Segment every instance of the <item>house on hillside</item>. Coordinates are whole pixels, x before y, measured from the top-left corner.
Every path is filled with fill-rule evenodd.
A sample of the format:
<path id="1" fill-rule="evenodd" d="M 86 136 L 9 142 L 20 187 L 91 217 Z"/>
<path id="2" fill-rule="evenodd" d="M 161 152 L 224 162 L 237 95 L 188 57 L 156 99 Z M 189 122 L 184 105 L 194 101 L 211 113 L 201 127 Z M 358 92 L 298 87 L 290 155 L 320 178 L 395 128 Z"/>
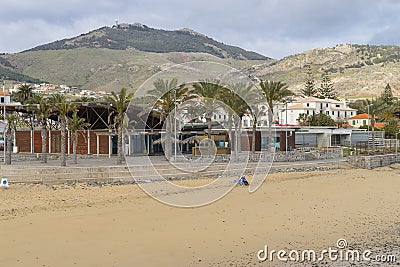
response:
<path id="1" fill-rule="evenodd" d="M 370 124 L 370 119 L 373 117 L 365 113 L 362 114 L 359 114 L 348 119 L 348 122 L 350 126 L 358 128 L 364 126 L 368 126 L 366 125 Z"/>
<path id="2" fill-rule="evenodd" d="M 280 116 L 279 116 L 281 124 L 296 125 L 298 124 L 297 120 L 301 114 L 306 114 L 311 116 L 317 114 L 322 113 L 330 116 L 334 121 L 346 119 L 356 115 L 356 110 L 349 107 L 345 101 L 340 101 L 332 99 L 321 99 L 313 97 L 306 97 L 293 102 L 289 103 L 283 108 L 279 110 Z"/>

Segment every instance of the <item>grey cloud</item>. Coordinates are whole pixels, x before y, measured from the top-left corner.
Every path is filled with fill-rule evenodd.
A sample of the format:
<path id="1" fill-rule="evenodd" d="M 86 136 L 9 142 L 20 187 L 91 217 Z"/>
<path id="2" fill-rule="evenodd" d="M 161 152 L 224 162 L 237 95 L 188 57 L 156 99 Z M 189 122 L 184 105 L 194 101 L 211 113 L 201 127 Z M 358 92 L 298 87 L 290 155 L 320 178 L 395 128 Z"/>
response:
<path id="1" fill-rule="evenodd" d="M 0 51 L 15 52 L 30 48 L 36 45 L 83 33 L 105 25 L 112 25 L 115 18 L 122 22 L 141 22 L 151 27 L 170 29 L 191 28 L 210 36 L 219 41 L 229 44 L 237 45 L 249 50 L 254 50 L 268 56 L 279 58 L 286 55 L 326 45 L 330 46 L 340 43 L 386 43 L 399 44 L 400 38 L 395 34 L 400 24 L 398 17 L 400 10 L 400 1 L 392 0 L 265 0 L 234 1 L 222 0 L 185 1 L 181 0 L 159 1 L 155 0 L 141 1 L 117 0 L 85 0 L 54 1 L 48 0 L 4 0 L 0 12 Z"/>

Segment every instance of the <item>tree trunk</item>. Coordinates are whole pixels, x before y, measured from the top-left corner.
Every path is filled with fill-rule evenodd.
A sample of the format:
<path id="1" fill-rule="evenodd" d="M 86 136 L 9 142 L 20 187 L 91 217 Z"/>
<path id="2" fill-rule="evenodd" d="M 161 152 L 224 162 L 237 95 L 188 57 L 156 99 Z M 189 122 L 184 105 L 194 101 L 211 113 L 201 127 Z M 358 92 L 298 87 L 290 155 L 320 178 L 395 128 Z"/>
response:
<path id="1" fill-rule="evenodd" d="M 208 139 L 212 140 L 211 139 L 211 133 L 212 125 L 212 121 L 211 116 L 210 118 L 206 118 L 206 120 L 208 123 L 208 134 L 207 132 L 208 136 Z"/>
<path id="2" fill-rule="evenodd" d="M 271 109 L 268 109 L 268 145 L 267 147 L 269 152 L 274 153 L 275 146 L 274 145 L 272 133 L 272 129 L 273 113 Z"/>
<path id="3" fill-rule="evenodd" d="M 123 140 L 122 136 L 123 130 L 123 117 L 122 115 L 119 119 L 119 122 L 117 130 L 118 137 L 117 144 L 117 165 L 121 165 L 123 161 Z"/>
<path id="4" fill-rule="evenodd" d="M 6 155 L 5 164 L 7 165 L 11 165 L 12 146 L 13 135 L 13 131 L 9 129 L 6 133 L 7 140 L 6 147 Z"/>
<path id="5" fill-rule="evenodd" d="M 42 140 L 42 161 L 45 163 L 47 163 L 47 132 L 46 125 L 42 124 L 44 123 L 42 122 L 41 136 Z"/>
<path id="6" fill-rule="evenodd" d="M 212 141 L 213 142 L 214 142 L 211 137 L 212 121 L 211 116 L 207 119 L 206 119 L 208 122 L 208 139 Z M 213 147 L 215 146 L 208 144 L 209 148 L 208 146 L 208 155 L 212 155 L 214 154 L 213 151 Z M 216 154 L 216 151 L 215 152 Z"/>
<path id="7" fill-rule="evenodd" d="M 242 141 L 241 137 L 242 129 L 242 124 L 241 117 L 239 117 L 237 121 L 238 126 L 237 141 L 237 153 L 241 153 L 242 149 Z"/>
<path id="8" fill-rule="evenodd" d="M 234 151 L 234 143 L 236 142 L 233 142 L 233 136 L 232 129 L 233 125 L 232 118 L 232 114 L 228 114 L 228 137 L 229 147 L 231 151 L 230 150 L 231 154 L 233 149 Z"/>
<path id="9" fill-rule="evenodd" d="M 60 119 L 61 127 L 61 166 L 66 166 L 66 118 L 65 116 L 61 116 L 61 121 Z"/>
<path id="10" fill-rule="evenodd" d="M 78 134 L 76 131 L 72 133 L 73 135 L 73 164 L 77 164 L 77 146 L 78 138 Z"/>
<path id="11" fill-rule="evenodd" d="M 251 149 L 252 154 L 255 154 L 256 148 L 256 133 L 257 121 L 255 117 L 253 120 L 252 138 L 252 151 Z"/>
<path id="12" fill-rule="evenodd" d="M 168 116 L 166 120 L 165 121 L 166 125 L 165 126 L 166 133 L 165 136 L 164 149 L 164 153 L 167 159 L 169 160 L 172 156 L 172 124 L 171 120 L 172 116 Z"/>

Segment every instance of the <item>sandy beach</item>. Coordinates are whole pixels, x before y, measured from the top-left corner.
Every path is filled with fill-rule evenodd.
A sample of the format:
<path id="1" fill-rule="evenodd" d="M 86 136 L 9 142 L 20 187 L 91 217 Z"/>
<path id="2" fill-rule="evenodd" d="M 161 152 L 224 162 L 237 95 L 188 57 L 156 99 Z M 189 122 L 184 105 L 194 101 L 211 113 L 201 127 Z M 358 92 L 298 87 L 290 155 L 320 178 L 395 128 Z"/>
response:
<path id="1" fill-rule="evenodd" d="M 1 231 L 0 246 L 0 266 L 268 266 L 287 265 L 312 266 L 312 263 L 281 263 L 277 260 L 260 262 L 256 253 L 267 245 L 269 249 L 300 250 L 311 249 L 318 250 L 336 247 L 337 240 L 343 238 L 351 248 L 370 249 L 374 254 L 397 254 L 397 264 L 400 263 L 399 247 L 400 243 L 400 164 L 373 170 L 346 169 L 304 173 L 278 173 L 270 175 L 259 190 L 250 195 L 245 187 L 238 186 L 224 198 L 212 204 L 198 208 L 177 208 L 162 204 L 143 193 L 137 185 L 114 185 L 96 186 L 84 184 L 68 185 L 13 185 L 9 188 L 0 190 L 0 227 Z M 191 186 L 204 184 L 204 180 L 186 180 L 178 183 Z M 346 262 L 324 262 L 329 266 L 351 266 Z M 358 266 L 365 266 L 373 263 L 359 263 Z M 389 264 L 380 266 L 393 266 Z"/>

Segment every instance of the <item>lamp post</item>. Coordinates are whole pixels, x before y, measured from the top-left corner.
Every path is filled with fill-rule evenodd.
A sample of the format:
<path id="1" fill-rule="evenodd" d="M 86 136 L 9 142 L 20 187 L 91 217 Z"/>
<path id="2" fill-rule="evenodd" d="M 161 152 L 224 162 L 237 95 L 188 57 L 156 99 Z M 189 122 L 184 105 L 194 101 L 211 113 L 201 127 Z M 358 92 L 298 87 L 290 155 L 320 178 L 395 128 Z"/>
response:
<path id="1" fill-rule="evenodd" d="M 174 162 L 176 162 L 177 156 L 177 146 L 176 142 L 177 136 L 177 132 L 176 115 L 176 86 L 174 89 Z"/>
<path id="2" fill-rule="evenodd" d="M 288 146 L 287 142 L 288 144 L 287 127 L 288 123 L 287 122 L 287 107 L 288 101 L 286 98 L 285 103 L 285 157 L 287 162 L 288 160 L 288 154 L 287 149 L 288 151 Z"/>
<path id="3" fill-rule="evenodd" d="M 369 155 L 370 148 L 369 141 L 370 129 L 369 131 L 370 117 L 370 106 L 373 106 L 373 104 L 369 104 L 368 106 L 367 104 L 368 119 L 367 124 L 368 140 L 367 146 L 368 148 L 368 153 Z"/>
<path id="4" fill-rule="evenodd" d="M 5 77 L 3 76 L 3 110 L 3 116 L 4 128 L 5 126 L 3 133 L 3 150 L 4 164 L 6 161 L 6 140 L 5 136 L 6 120 L 6 105 L 5 82 Z"/>
<path id="5" fill-rule="evenodd" d="M 287 111 L 288 103 L 293 101 L 291 97 L 287 97 L 285 100 L 285 154 L 286 162 L 288 159 L 288 132 L 287 134 L 288 128 L 288 121 L 287 123 L 288 117 Z"/>

